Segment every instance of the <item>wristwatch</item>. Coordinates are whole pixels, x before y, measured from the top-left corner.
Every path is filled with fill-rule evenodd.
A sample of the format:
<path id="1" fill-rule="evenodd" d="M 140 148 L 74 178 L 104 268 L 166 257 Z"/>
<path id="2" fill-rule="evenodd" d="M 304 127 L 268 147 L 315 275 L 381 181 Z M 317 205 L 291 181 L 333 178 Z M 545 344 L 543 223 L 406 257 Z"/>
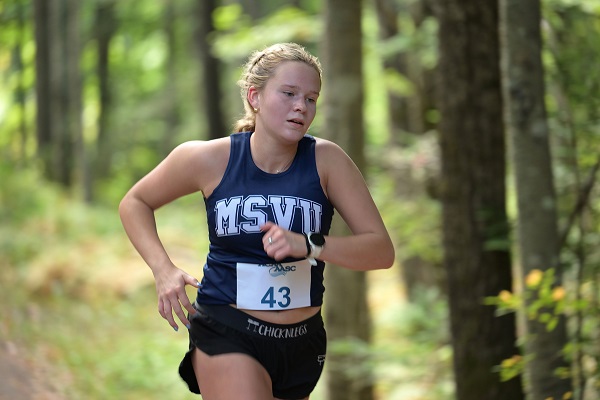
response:
<path id="1" fill-rule="evenodd" d="M 319 233 L 309 233 L 307 236 L 308 242 L 310 246 L 311 250 L 309 254 L 308 253 L 308 258 L 314 259 L 318 258 L 322 251 L 325 244 L 325 239 L 323 235 Z"/>

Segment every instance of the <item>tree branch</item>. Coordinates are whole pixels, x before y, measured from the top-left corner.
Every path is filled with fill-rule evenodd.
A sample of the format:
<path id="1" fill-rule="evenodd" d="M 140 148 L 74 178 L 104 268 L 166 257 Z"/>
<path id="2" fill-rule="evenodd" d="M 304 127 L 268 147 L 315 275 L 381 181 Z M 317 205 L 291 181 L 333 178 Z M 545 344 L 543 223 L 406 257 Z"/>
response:
<path id="1" fill-rule="evenodd" d="M 595 183 L 597 174 L 600 169 L 600 156 L 592 168 L 587 180 L 581 188 L 576 204 L 568 219 L 567 223 L 560 235 L 559 249 L 562 249 L 565 245 L 569 234 L 577 217 L 582 213 L 589 201 L 589 198 Z"/>

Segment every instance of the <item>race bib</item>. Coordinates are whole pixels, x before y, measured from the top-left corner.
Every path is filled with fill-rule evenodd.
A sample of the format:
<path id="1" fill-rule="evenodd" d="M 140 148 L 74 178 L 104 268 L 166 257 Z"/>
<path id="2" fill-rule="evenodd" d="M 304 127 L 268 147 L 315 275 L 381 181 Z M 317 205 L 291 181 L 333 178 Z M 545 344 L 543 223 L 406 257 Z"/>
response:
<path id="1" fill-rule="evenodd" d="M 237 308 L 255 310 L 284 310 L 310 306 L 311 268 L 309 261 L 305 259 L 295 262 L 287 263 L 259 264 L 237 263 Z"/>

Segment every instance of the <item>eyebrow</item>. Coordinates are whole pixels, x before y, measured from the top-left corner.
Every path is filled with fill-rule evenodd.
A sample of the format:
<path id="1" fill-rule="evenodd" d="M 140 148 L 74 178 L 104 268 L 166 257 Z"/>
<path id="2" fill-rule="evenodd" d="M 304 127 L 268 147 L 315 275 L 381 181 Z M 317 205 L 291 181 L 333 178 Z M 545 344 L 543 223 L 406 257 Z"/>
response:
<path id="1" fill-rule="evenodd" d="M 285 84 L 283 84 L 280 86 L 284 87 L 297 90 L 299 89 L 299 87 L 295 85 Z M 320 92 L 318 91 L 309 91 L 309 93 L 314 93 L 312 94 L 320 95 Z"/>

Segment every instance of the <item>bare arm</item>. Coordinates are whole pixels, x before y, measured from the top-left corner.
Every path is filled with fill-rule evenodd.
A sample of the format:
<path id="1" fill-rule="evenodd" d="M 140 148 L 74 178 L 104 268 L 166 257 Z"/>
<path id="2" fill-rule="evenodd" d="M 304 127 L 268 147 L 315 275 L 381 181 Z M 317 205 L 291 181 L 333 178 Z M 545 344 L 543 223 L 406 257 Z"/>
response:
<path id="1" fill-rule="evenodd" d="M 353 270 L 369 270 L 390 268 L 394 261 L 394 247 L 377 208 L 370 194 L 362 175 L 354 163 L 340 147 L 331 142 L 319 139 L 317 143 L 317 163 L 322 182 L 329 199 L 350 229 L 352 234 L 344 237 L 326 236 L 326 244 L 318 259 Z M 282 259 L 287 256 L 302 257 L 306 254 L 306 244 L 303 236 L 283 229 L 272 223 L 268 223 L 261 229 L 265 232 L 263 243 L 266 253 L 276 259 Z M 270 236 L 276 245 L 267 243 Z"/>
<path id="2" fill-rule="evenodd" d="M 152 171 L 133 186 L 121 201 L 119 208 L 120 217 L 128 237 L 136 249 L 151 269 L 155 277 L 158 300 L 158 311 L 176 331 L 178 327 L 173 317 L 173 311 L 184 324 L 189 327 L 189 322 L 185 316 L 184 309 L 191 313 L 195 312 L 185 292 L 185 285 L 198 286 L 197 280 L 175 266 L 169 257 L 158 235 L 154 213 L 156 209 L 178 198 L 195 192 L 209 190 L 218 176 L 218 169 L 222 163 L 218 156 L 223 143 L 215 140 L 215 143 L 203 142 L 190 142 L 179 146 L 162 162 Z M 212 154 L 210 164 L 204 154 Z"/>
<path id="3" fill-rule="evenodd" d="M 328 141 L 320 140 L 317 149 L 317 160 L 319 171 L 326 185 L 326 192 L 330 200 L 351 231 L 352 235 L 341 237 L 327 237 L 325 246 L 319 258 L 332 263 L 353 270 L 368 270 L 388 268 L 392 266 L 395 257 L 394 248 L 386 228 L 361 173 L 349 156 L 337 145 Z"/>

